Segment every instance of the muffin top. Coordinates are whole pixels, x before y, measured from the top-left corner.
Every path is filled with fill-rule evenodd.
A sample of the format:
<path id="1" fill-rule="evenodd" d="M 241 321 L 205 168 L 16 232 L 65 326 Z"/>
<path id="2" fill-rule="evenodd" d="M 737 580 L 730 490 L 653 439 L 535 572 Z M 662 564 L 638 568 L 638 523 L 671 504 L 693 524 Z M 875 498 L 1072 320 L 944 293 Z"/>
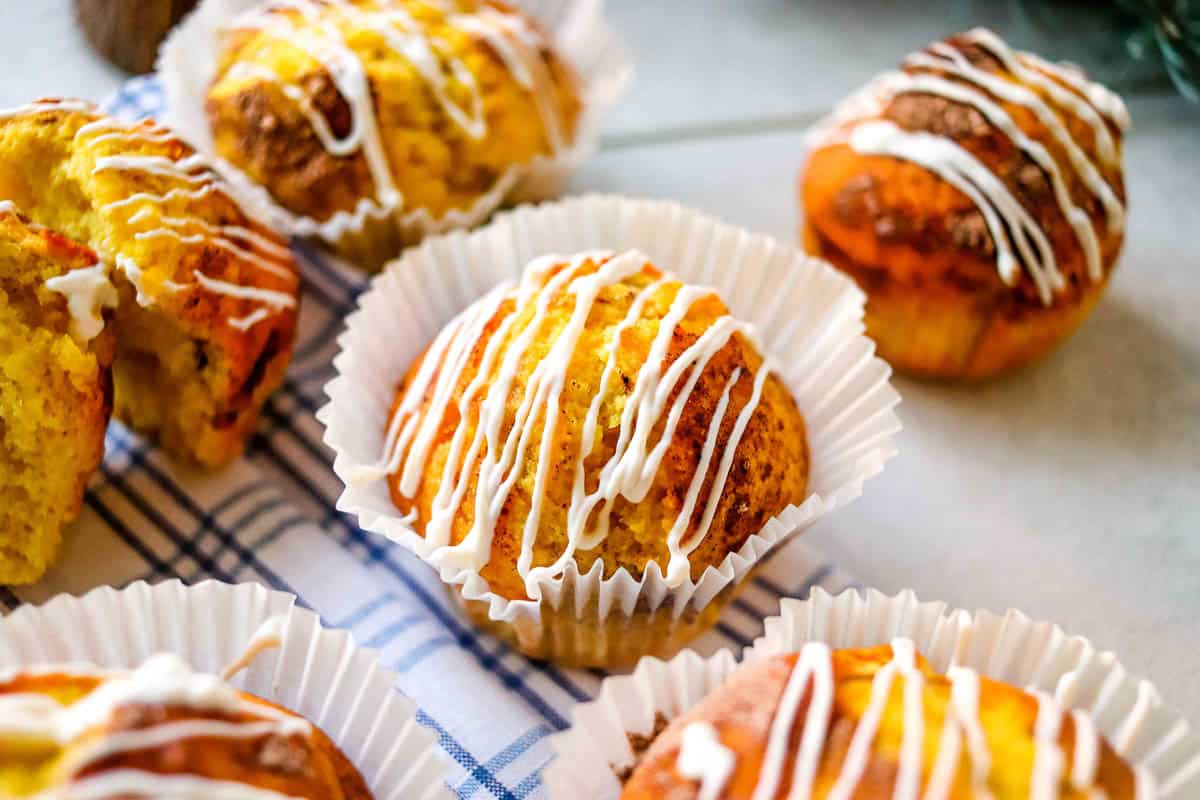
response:
<path id="1" fill-rule="evenodd" d="M 892 279 L 918 286 L 940 281 L 968 290 L 1012 291 L 1029 303 L 1047 306 L 1059 299 L 1074 300 L 1091 284 L 1105 279 L 1122 247 L 1125 216 L 1121 140 L 1130 122 L 1122 100 L 1071 65 L 1051 63 L 1032 54 L 1015 51 L 990 31 L 978 29 L 950 37 L 906 58 L 901 70 L 881 75 L 841 105 L 813 134 L 802 190 L 808 226 L 822 241 L 862 267 L 884 269 Z"/>
<path id="2" fill-rule="evenodd" d="M 572 68 L 554 53 L 547 36 L 533 19 L 496 0 L 294 0 L 267 4 L 234 20 L 224 33 L 217 71 L 206 101 L 216 152 L 266 188 L 280 205 L 303 218 L 322 222 L 314 229 L 330 238 L 337 228 L 397 210 L 422 212 L 437 220 L 451 210 L 468 208 L 516 165 L 559 152 L 571 144 L 580 107 L 579 82 Z"/>
<path id="3" fill-rule="evenodd" d="M 292 329 L 299 287 L 296 265 L 284 241 L 243 212 L 215 172 L 191 147 L 151 121 L 131 125 L 103 115 L 92 104 L 73 100 L 40 100 L 23 107 L 0 112 L 0 196 L 37 223 L 94 249 L 114 284 L 128 289 L 138 305 L 158 309 L 173 316 L 189 335 L 221 341 L 231 350 L 244 349 L 239 340 L 265 341 L 273 329 Z"/>
<path id="4" fill-rule="evenodd" d="M 1113 800 L 1154 797 L 1154 783 L 1147 772 L 1132 769 L 1099 734 L 1087 713 L 1064 710 L 1049 694 L 1023 691 L 956 666 L 945 675 L 935 673 L 909 640 L 900 639 L 887 646 L 832 651 L 823 643 L 808 643 L 800 653 L 783 654 L 742 666 L 717 690 L 672 723 L 653 741 L 627 782 L 622 798 L 713 798 L 771 800 L 778 798 L 901 798 L 1021 800 L 1056 797 L 1070 800 L 1103 797 Z"/>
<path id="5" fill-rule="evenodd" d="M 623 569 L 636 577 L 655 569 L 675 587 L 719 564 L 788 505 L 803 501 L 809 469 L 804 422 L 788 389 L 758 349 L 752 326 L 736 320 L 713 290 L 686 285 L 653 266 L 644 254 L 633 252 L 547 256 L 530 264 L 520 280 L 499 286 L 448 324 L 399 385 L 387 433 L 387 452 L 377 472 L 388 475 L 394 501 L 442 564 L 482 573 L 492 591 L 510 599 L 539 598 L 541 581 L 557 579 L 572 561 L 582 574 L 597 566 L 605 577 Z"/>
<path id="6" fill-rule="evenodd" d="M 360 774 L 322 731 L 292 712 L 234 689 L 215 677 L 196 673 L 176 656 L 159 654 L 131 673 L 55 666 L 0 675 L 0 794 L 6 797 L 43 797 L 69 788 L 73 797 L 162 797 L 264 800 L 286 796 L 316 800 L 366 800 L 371 796 Z"/>

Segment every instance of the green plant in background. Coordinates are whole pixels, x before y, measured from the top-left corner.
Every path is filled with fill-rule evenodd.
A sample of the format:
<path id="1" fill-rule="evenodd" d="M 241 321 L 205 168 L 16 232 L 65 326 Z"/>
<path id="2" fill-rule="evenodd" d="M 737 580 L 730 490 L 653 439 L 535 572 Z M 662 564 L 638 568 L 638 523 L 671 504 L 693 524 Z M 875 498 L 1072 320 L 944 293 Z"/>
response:
<path id="1" fill-rule="evenodd" d="M 1046 51 L 1079 62 L 1101 79 L 1119 87 L 1134 88 L 1169 80 L 1190 100 L 1200 103 L 1200 0 L 1114 0 L 1107 2 L 1092 0 L 1015 0 L 1018 19 L 1029 27 L 1034 37 L 1053 40 L 1047 43 Z"/>

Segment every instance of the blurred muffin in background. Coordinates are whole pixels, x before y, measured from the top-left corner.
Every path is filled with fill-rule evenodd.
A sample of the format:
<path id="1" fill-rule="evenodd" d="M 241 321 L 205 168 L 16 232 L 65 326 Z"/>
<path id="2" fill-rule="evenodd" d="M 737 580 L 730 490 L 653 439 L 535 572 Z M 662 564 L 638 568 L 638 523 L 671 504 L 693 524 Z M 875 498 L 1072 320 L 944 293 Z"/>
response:
<path id="1" fill-rule="evenodd" d="M 906 59 L 900 71 L 883 74 L 843 103 L 814 131 L 800 188 L 805 247 L 851 275 L 868 294 L 866 325 L 882 356 L 899 369 L 922 376 L 953 379 L 983 379 L 1015 369 L 1040 358 L 1074 331 L 1102 295 L 1122 247 L 1126 214 L 1121 145 L 1130 122 L 1122 100 L 1074 67 L 1013 50 L 989 30 L 976 29 L 933 44 Z"/>
<path id="2" fill-rule="evenodd" d="M 216 153 L 262 186 L 291 219 L 296 233 L 320 236 L 360 266 L 376 267 L 420 234 L 476 219 L 476 205 L 496 206 L 516 179 L 514 167 L 557 154 L 571 145 L 581 109 L 580 82 L 573 68 L 555 53 L 541 27 L 532 18 L 496 0 L 455 0 L 441 4 L 420 0 L 352 0 L 340 4 L 303 0 L 286 4 L 267 4 L 236 19 L 225 28 L 216 76 L 208 92 L 206 106 Z"/>

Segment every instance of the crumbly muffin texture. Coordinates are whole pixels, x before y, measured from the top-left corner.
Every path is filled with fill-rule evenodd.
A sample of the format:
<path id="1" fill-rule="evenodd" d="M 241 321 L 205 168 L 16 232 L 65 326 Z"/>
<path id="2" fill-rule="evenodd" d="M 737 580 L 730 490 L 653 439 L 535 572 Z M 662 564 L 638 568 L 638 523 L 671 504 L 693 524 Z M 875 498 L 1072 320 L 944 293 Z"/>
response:
<path id="1" fill-rule="evenodd" d="M 789 797 L 802 786 L 813 800 L 836 796 L 872 800 L 902 795 L 967 800 L 1021 800 L 1041 796 L 1075 800 L 1101 796 L 1116 800 L 1131 800 L 1152 785 L 1148 774 L 1132 769 L 1100 735 L 1087 714 L 1066 711 L 1048 696 L 1030 693 L 960 668 L 945 675 L 935 672 L 907 640 L 888 646 L 833 651 L 819 643 L 808 644 L 802 652 L 777 655 L 741 666 L 725 683 L 659 734 L 634 768 L 621 799 L 716 796 L 730 800 Z"/>
<path id="2" fill-rule="evenodd" d="M 0 584 L 25 584 L 40 578 L 59 550 L 64 526 L 78 516 L 86 483 L 102 458 L 105 431 L 111 409 L 111 365 L 114 346 L 111 332 L 101 331 L 87 340 L 71 335 L 74 321 L 65 296 L 48 289 L 46 283 L 76 271 L 95 268 L 97 257 L 89 249 L 32 223 L 11 210 L 0 209 Z"/>
<path id="3" fill-rule="evenodd" d="M 0 115 L 0 195 L 38 223 L 91 247 L 107 267 L 121 297 L 115 313 L 117 352 L 114 367 L 116 416 L 184 459 L 213 467 L 239 456 L 265 399 L 281 382 L 294 339 L 299 287 L 296 266 L 284 241 L 242 212 L 204 161 L 187 145 L 150 121 L 132 127 L 101 116 L 91 105 L 74 101 L 47 100 Z"/>
<path id="4" fill-rule="evenodd" d="M 264 8 L 231 24 L 222 43 L 216 76 L 206 100 L 216 152 L 267 189 L 279 204 L 296 214 L 322 221 L 367 207 L 421 211 L 438 220 L 451 210 L 468 208 L 511 167 L 553 154 L 571 143 L 580 111 L 579 82 L 571 67 L 554 53 L 536 22 L 515 9 L 494 0 L 353 0 L 344 4 L 309 2 Z M 355 67 L 343 81 L 330 74 L 331 54 Z"/>
<path id="5" fill-rule="evenodd" d="M 804 421 L 787 387 L 758 351 L 751 328 L 733 319 L 717 294 L 685 285 L 657 269 L 640 253 L 544 259 L 531 265 L 520 282 L 494 291 L 451 324 L 412 368 L 398 390 L 390 424 L 390 483 L 394 501 L 430 543 L 446 544 L 465 569 L 479 569 L 493 592 L 514 600 L 531 596 L 540 577 L 556 577 L 571 560 L 585 573 L 600 561 L 605 577 L 624 569 L 638 579 L 651 567 L 665 574 L 670 585 L 701 577 L 790 504 L 800 504 L 806 493 L 808 454 Z"/>

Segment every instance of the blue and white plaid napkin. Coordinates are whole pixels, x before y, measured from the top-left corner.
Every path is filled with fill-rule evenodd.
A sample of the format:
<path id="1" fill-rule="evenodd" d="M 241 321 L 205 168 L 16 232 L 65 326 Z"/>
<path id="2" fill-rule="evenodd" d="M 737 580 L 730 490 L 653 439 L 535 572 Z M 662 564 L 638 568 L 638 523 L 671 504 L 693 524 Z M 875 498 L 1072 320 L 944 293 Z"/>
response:
<path id="1" fill-rule="evenodd" d="M 106 458 L 86 497 L 83 517 L 71 533 L 61 563 L 37 586 L 12 591 L 0 586 L 0 607 L 42 601 L 60 592 L 80 593 L 99 585 L 180 578 L 188 583 L 213 578 L 229 582 L 254 581 L 297 595 L 302 604 L 320 613 L 326 624 L 351 630 L 360 643 L 380 651 L 383 662 L 399 673 L 398 687 L 422 708 L 421 720 L 435 730 L 453 765 L 446 779 L 460 797 L 530 798 L 543 796 L 539 773 L 552 756 L 545 737 L 569 724 L 572 706 L 596 694 L 603 672 L 561 669 L 532 661 L 470 626 L 432 571 L 402 548 L 362 531 L 334 506 L 341 489 L 314 413 L 325 402 L 323 387 L 332 377 L 337 335 L 368 281 L 307 249 L 301 253 L 304 287 L 298 344 L 285 384 L 267 404 L 245 459 L 219 472 L 198 472 L 176 464 L 114 422 L 108 434 Z M 816 585 L 836 592 L 852 582 L 798 541 L 774 556 L 713 630 L 694 645 L 704 655 L 725 647 L 740 650 L 762 632 L 762 618 L 777 613 L 781 596 L 804 597 Z M 110 111 L 127 119 L 154 115 L 163 108 L 162 89 L 153 77 L 131 80 L 109 103 Z"/>

